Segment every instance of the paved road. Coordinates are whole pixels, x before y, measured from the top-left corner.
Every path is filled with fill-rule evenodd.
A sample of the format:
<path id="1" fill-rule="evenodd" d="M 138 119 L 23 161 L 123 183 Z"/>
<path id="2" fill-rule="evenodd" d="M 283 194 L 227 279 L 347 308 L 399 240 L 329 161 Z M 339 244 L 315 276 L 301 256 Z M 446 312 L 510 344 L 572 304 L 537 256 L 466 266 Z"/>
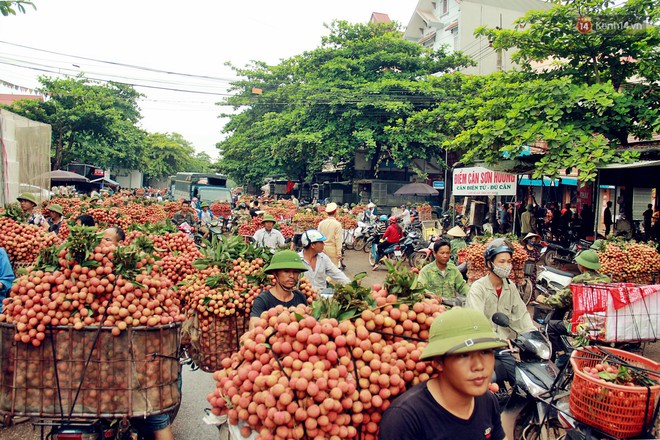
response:
<path id="1" fill-rule="evenodd" d="M 204 409 L 209 407 L 206 397 L 214 388 L 215 384 L 212 378 L 212 374 L 199 371 L 191 371 L 188 367 L 184 367 L 183 378 L 183 395 L 182 404 L 178 415 L 172 426 L 176 440 L 218 440 L 219 436 L 217 429 L 211 426 L 205 425 L 202 419 L 205 415 Z M 383 267 L 375 272 L 371 271 L 366 253 L 353 251 L 347 251 L 345 261 L 347 266 L 346 273 L 350 276 L 360 272 L 367 272 L 367 277 L 361 282 L 365 286 L 370 286 L 376 283 L 383 284 L 387 270 Z M 39 440 L 38 432 L 33 431 L 32 425 L 28 422 L 11 428 L 0 429 L 0 440 Z M 649 344 L 645 352 L 645 356 L 660 362 L 660 343 Z"/>

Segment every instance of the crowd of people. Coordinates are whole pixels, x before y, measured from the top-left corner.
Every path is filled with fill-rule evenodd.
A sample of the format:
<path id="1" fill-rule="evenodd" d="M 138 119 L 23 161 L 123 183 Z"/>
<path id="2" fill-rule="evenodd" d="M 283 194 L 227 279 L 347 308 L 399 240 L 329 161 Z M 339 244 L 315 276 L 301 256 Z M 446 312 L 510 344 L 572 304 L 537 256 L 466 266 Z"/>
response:
<path id="1" fill-rule="evenodd" d="M 505 233 L 513 233 L 521 238 L 532 233 L 555 240 L 565 239 L 570 235 L 585 239 L 594 235 L 594 229 L 602 231 L 604 236 L 612 234 L 628 239 L 635 238 L 660 242 L 660 210 L 654 209 L 652 204 L 648 204 L 642 215 L 641 228 L 635 237 L 635 226 L 625 213 L 621 212 L 614 216 L 612 212 L 613 202 L 608 200 L 602 214 L 599 225 L 595 225 L 595 214 L 591 206 L 587 204 L 582 204 L 579 210 L 571 203 L 562 204 L 555 202 L 548 203 L 544 201 L 539 204 L 535 202 L 525 205 L 519 202 L 513 203 L 497 203 L 494 232 Z M 485 221 L 489 221 L 488 214 Z"/>

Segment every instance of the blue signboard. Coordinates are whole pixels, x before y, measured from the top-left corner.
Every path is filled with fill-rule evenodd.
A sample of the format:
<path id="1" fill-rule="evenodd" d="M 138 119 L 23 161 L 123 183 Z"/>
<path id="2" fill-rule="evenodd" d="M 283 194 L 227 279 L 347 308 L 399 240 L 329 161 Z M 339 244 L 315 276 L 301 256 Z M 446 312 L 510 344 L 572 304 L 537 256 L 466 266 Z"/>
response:
<path id="1" fill-rule="evenodd" d="M 433 181 L 433 188 L 436 189 L 442 189 L 442 191 L 445 187 L 445 185 L 444 181 Z"/>

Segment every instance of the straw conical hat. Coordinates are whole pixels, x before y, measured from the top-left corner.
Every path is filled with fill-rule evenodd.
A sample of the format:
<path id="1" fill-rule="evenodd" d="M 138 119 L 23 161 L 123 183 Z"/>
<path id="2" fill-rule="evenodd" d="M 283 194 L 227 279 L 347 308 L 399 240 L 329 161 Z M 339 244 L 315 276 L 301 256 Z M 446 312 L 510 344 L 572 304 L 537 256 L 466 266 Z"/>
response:
<path id="1" fill-rule="evenodd" d="M 455 237 L 465 237 L 466 235 L 464 231 L 458 226 L 456 226 L 448 230 L 446 234 Z"/>

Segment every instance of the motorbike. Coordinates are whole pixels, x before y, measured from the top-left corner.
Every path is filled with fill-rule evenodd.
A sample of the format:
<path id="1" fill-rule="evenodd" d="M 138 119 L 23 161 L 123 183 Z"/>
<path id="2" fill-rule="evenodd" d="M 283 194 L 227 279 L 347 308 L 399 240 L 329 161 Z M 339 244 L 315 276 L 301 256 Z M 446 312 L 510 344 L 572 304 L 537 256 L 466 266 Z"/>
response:
<path id="1" fill-rule="evenodd" d="M 421 239 L 420 234 L 416 231 L 411 231 L 406 234 L 396 243 L 394 243 L 387 247 L 382 253 L 381 258 L 387 258 L 393 261 L 407 261 L 411 266 L 413 265 L 412 258 L 415 252 L 415 248 Z M 375 266 L 379 260 L 377 254 L 377 242 L 373 241 L 371 245 L 371 251 L 369 255 L 369 263 L 373 266 Z"/>
<path id="2" fill-rule="evenodd" d="M 519 357 L 515 366 L 515 383 L 509 385 L 509 389 L 501 389 L 496 395 L 500 404 L 500 409 L 514 420 L 513 431 L 513 438 L 525 440 L 529 439 L 558 438 L 562 431 L 557 418 L 557 411 L 552 405 L 560 371 L 551 360 L 551 347 L 547 339 L 538 330 L 517 335 L 510 342 Z M 510 322 L 508 316 L 500 312 L 493 314 L 492 320 L 496 325 L 509 328 Z"/>
<path id="3" fill-rule="evenodd" d="M 541 266 L 541 269 L 538 274 L 536 287 L 539 292 L 545 296 L 553 294 L 561 290 L 569 285 L 576 274 L 571 272 L 558 269 L 551 266 Z"/>
<path id="4" fill-rule="evenodd" d="M 364 237 L 365 237 L 363 251 L 366 253 L 370 253 L 372 248 L 372 243 L 377 243 L 380 238 L 382 234 L 378 233 L 376 224 L 365 230 Z"/>
<path id="5" fill-rule="evenodd" d="M 575 256 L 584 249 L 588 249 L 593 243 L 582 239 L 577 239 L 571 243 L 568 247 L 562 246 L 561 244 L 550 242 L 542 242 L 541 256 L 546 266 L 550 266 L 559 267 L 563 265 L 573 264 Z"/>
<path id="6" fill-rule="evenodd" d="M 355 230 L 353 240 L 353 246 L 354 250 L 359 251 L 363 251 L 365 247 L 366 239 L 376 227 L 360 221 L 358 221 L 358 226 Z"/>

